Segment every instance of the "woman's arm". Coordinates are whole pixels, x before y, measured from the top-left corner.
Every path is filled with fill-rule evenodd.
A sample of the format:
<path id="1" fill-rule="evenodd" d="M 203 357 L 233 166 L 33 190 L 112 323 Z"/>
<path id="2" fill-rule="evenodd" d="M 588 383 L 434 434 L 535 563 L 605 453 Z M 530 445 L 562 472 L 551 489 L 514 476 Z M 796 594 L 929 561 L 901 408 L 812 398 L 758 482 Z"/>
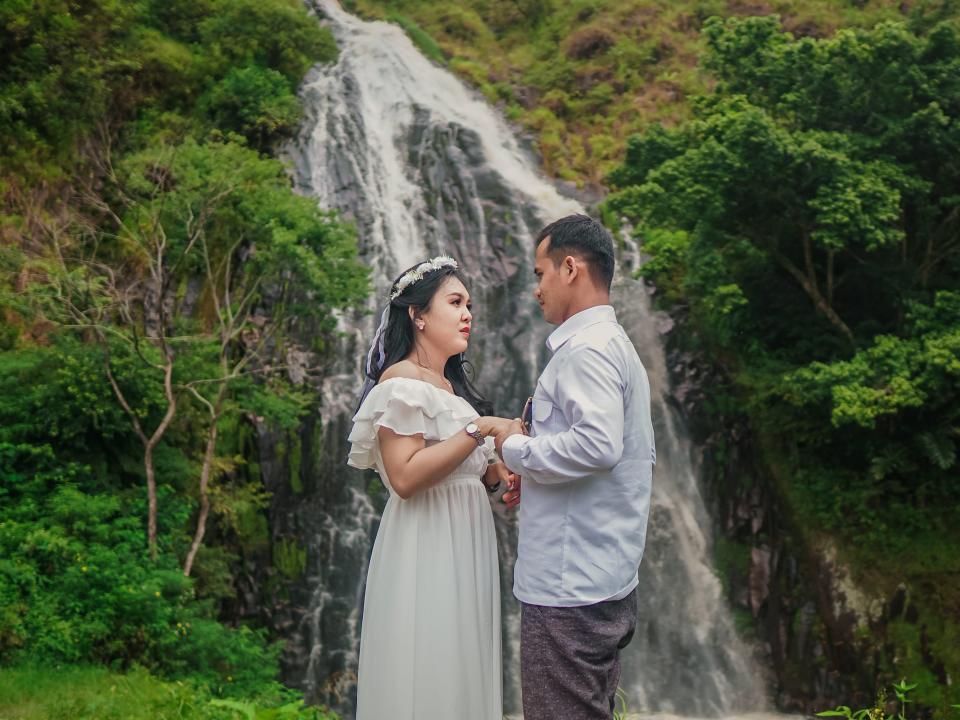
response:
<path id="1" fill-rule="evenodd" d="M 427 447 L 423 435 L 401 435 L 386 427 L 379 427 L 378 434 L 381 455 L 391 487 L 404 500 L 436 484 L 459 466 L 478 446 L 474 438 L 462 430 L 447 439 Z M 508 421 L 501 418 L 481 417 L 475 421 L 481 433 L 485 436 L 498 433 Z"/>

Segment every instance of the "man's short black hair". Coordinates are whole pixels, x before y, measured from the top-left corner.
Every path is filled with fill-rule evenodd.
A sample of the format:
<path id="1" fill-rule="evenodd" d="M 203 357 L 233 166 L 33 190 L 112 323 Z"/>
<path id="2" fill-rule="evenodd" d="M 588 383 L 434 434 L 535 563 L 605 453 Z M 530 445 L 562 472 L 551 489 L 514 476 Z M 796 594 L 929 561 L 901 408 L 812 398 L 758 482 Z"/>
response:
<path id="1" fill-rule="evenodd" d="M 613 279 L 615 263 L 614 249 L 611 235 L 601 223 L 583 214 L 574 214 L 560 219 L 544 227 L 537 236 L 535 246 L 539 245 L 545 238 L 549 237 L 548 255 L 557 263 L 565 255 L 578 255 L 588 264 L 592 277 L 597 284 L 609 290 Z"/>

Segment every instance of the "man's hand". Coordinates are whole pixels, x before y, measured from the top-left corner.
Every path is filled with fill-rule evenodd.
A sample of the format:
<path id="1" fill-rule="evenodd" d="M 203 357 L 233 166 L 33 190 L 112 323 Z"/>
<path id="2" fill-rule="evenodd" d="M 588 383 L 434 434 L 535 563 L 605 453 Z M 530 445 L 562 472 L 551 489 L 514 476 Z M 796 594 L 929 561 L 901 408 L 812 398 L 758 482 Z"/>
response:
<path id="1" fill-rule="evenodd" d="M 501 484 L 506 485 L 506 490 L 501 496 L 500 500 L 510 508 L 516 507 L 520 501 L 520 495 L 519 490 L 520 480 L 519 476 L 509 470 L 501 461 L 489 467 L 483 481 L 490 486 Z"/>
<path id="2" fill-rule="evenodd" d="M 498 455 L 502 458 L 502 447 L 506 439 L 514 435 L 523 434 L 523 427 L 519 418 L 512 421 L 495 436 L 495 446 Z"/>
<path id="3" fill-rule="evenodd" d="M 520 495 L 521 477 L 513 472 L 507 471 L 508 473 L 506 478 L 507 490 L 501 497 L 501 501 L 509 508 L 513 508 L 520 504 Z"/>

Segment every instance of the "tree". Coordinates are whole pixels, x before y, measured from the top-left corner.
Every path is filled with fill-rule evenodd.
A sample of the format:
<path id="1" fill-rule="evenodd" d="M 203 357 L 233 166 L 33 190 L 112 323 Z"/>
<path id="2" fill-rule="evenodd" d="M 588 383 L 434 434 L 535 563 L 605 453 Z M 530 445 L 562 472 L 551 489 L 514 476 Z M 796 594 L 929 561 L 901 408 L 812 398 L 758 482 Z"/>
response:
<path id="1" fill-rule="evenodd" d="M 640 271 L 657 283 L 667 301 L 688 304 L 695 328 L 733 377 L 756 428 L 797 452 L 794 490 L 824 524 L 855 529 L 880 544 L 901 541 L 907 528 L 938 527 L 938 511 L 960 497 L 955 468 L 960 429 L 956 295 L 960 285 L 960 40 L 957 30 L 942 23 L 919 35 L 903 24 L 884 23 L 870 30 L 841 30 L 828 39 L 794 39 L 774 17 L 707 21 L 704 27 L 708 48 L 704 63 L 718 79 L 713 94 L 695 100 L 693 119 L 670 129 L 656 127 L 630 140 L 624 163 L 609 177 L 614 189 L 606 208 L 633 222 L 652 260 Z M 903 520 L 893 533 L 881 518 L 891 506 Z"/>
<path id="2" fill-rule="evenodd" d="M 787 279 L 838 336 L 847 353 L 854 347 L 858 328 L 867 338 L 880 326 L 894 330 L 902 319 L 902 295 L 915 287 L 928 292 L 944 287 L 957 268 L 960 167 L 960 133 L 955 116 L 960 98 L 958 37 L 945 25 L 920 38 L 901 25 L 883 24 L 870 31 L 841 30 L 832 40 L 795 39 L 780 31 L 776 17 L 709 21 L 704 28 L 710 49 L 705 63 L 720 79 L 715 95 L 696 102 L 694 120 L 674 130 L 655 129 L 630 141 L 625 162 L 609 179 L 617 189 L 608 206 L 653 228 L 680 229 L 691 233 L 688 283 L 702 286 L 696 295 L 705 301 L 719 288 L 735 288 L 749 301 L 738 310 L 746 324 L 759 322 L 749 314 L 751 304 L 762 314 L 771 296 L 786 296 L 770 285 Z M 869 287 L 870 301 L 863 303 L 863 291 Z"/>
<path id="3" fill-rule="evenodd" d="M 202 409 L 202 446 L 198 485 L 199 510 L 194 538 L 183 565 L 188 576 L 205 533 L 209 509 L 209 488 L 217 467 L 218 426 L 228 413 L 268 414 L 289 424 L 297 419 L 307 397 L 283 379 L 286 372 L 302 380 L 325 359 L 319 355 L 293 369 L 286 361 L 296 343 L 295 330 L 310 328 L 322 334 L 335 327 L 328 309 L 345 306 L 365 296 L 367 271 L 356 263 L 354 234 L 308 199 L 293 195 L 280 163 L 262 158 L 232 138 L 201 143 L 189 139 L 177 145 L 157 145 L 126 157 L 114 168 L 106 152 L 100 175 L 107 179 L 103 187 L 84 190 L 85 201 L 114 227 L 112 233 L 98 232 L 93 243 L 66 248 L 54 237 L 52 254 L 34 260 L 32 294 L 45 318 L 90 335 L 103 349 L 105 377 L 141 443 L 148 495 L 148 542 L 152 557 L 156 555 L 156 476 L 152 455 L 188 396 Z M 144 413 L 132 403 L 114 376 L 111 349 L 117 344 L 156 372 L 166 402 L 162 417 L 151 428 L 143 425 Z"/>

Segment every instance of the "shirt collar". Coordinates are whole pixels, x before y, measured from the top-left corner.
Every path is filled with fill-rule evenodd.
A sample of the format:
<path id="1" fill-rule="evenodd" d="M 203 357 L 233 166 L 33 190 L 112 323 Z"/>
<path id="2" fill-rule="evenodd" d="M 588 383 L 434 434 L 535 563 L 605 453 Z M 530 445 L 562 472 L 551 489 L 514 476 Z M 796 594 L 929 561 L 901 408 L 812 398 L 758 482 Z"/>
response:
<path id="1" fill-rule="evenodd" d="M 566 320 L 549 335 L 546 341 L 547 346 L 551 353 L 555 353 L 558 349 L 576 334 L 587 327 L 600 322 L 617 322 L 615 310 L 612 305 L 599 305 L 588 308 L 577 313 Z"/>

